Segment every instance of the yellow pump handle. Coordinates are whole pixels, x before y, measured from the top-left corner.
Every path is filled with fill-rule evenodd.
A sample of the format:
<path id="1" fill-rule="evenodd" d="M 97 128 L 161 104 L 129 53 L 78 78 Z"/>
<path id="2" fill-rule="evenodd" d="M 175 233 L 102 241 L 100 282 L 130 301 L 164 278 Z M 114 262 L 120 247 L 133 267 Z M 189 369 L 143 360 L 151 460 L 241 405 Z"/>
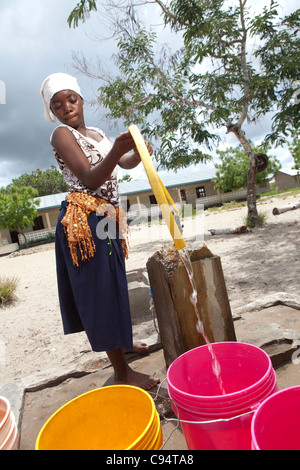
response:
<path id="1" fill-rule="evenodd" d="M 149 153 L 143 138 L 137 126 L 131 125 L 128 129 L 134 141 L 143 164 L 150 184 L 155 197 L 174 242 L 177 249 L 180 250 L 186 246 L 172 212 L 169 205 L 170 204 L 174 209 L 175 214 L 178 215 L 179 213 L 170 195 L 165 187 L 156 171 Z"/>

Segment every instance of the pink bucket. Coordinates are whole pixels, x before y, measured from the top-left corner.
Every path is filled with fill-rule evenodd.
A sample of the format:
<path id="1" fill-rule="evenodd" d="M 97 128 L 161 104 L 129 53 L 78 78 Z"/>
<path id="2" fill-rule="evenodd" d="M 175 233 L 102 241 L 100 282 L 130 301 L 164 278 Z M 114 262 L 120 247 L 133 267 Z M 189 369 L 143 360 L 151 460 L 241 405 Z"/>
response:
<path id="1" fill-rule="evenodd" d="M 189 351 L 180 356 L 170 365 L 167 375 L 169 395 L 173 402 L 173 408 L 181 423 L 187 445 L 190 450 L 251 450 L 251 423 L 254 411 L 263 401 L 277 390 L 276 375 L 269 357 L 264 351 L 253 345 L 235 342 L 223 342 L 211 344 L 220 365 L 222 381 L 226 394 L 222 395 L 217 379 L 212 370 L 212 358 L 207 345 L 202 346 Z"/>
<path id="2" fill-rule="evenodd" d="M 11 409 L 10 404 L 5 397 L 0 396 L 0 450 L 17 450 L 18 438 L 18 431 L 14 415 Z"/>
<path id="3" fill-rule="evenodd" d="M 251 427 L 252 437 L 252 450 L 300 450 L 300 439 L 299 435 L 300 417 L 300 386 L 295 386 L 276 393 L 263 402 L 256 411 L 253 418 Z"/>

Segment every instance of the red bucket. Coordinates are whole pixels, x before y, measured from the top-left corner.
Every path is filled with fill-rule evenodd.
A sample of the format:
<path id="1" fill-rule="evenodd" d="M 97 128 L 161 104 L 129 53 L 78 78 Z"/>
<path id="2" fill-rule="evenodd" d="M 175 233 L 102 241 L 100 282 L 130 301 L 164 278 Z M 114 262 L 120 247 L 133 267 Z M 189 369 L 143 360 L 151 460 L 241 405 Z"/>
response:
<path id="1" fill-rule="evenodd" d="M 174 404 L 174 410 L 180 420 L 187 445 L 190 450 L 251 450 L 251 423 L 254 411 L 266 398 L 277 391 L 276 376 L 269 356 L 261 349 L 253 345 L 235 342 L 212 343 L 215 355 L 220 365 L 222 381 L 226 393 L 222 395 L 217 379 L 212 368 L 212 358 L 207 345 L 196 348 L 187 352 L 175 360 L 170 366 L 167 373 L 169 395 Z"/>
<path id="2" fill-rule="evenodd" d="M 0 450 L 17 450 L 18 438 L 18 431 L 17 426 L 14 415 L 11 409 L 9 401 L 4 397 L 0 396 Z"/>
<path id="3" fill-rule="evenodd" d="M 271 396 L 262 403 L 256 411 L 253 418 L 251 427 L 252 437 L 252 450 L 300 450 L 300 439 L 299 435 L 300 417 L 300 386 L 295 386 L 278 392 Z"/>

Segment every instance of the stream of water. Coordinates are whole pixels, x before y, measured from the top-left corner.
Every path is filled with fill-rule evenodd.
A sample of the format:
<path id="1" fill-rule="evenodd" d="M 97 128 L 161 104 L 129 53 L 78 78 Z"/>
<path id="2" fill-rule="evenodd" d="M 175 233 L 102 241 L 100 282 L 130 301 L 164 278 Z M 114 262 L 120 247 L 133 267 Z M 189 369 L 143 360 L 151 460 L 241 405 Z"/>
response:
<path id="1" fill-rule="evenodd" d="M 221 375 L 221 370 L 219 362 L 216 356 L 212 345 L 209 341 L 205 333 L 204 326 L 201 320 L 198 308 L 198 295 L 193 273 L 192 263 L 187 248 L 182 249 L 178 250 L 185 267 L 192 286 L 192 293 L 190 299 L 195 311 L 197 318 L 197 322 L 196 326 L 198 333 L 202 335 L 208 347 L 208 349 L 212 357 L 212 368 L 217 380 L 222 394 L 225 395 L 226 393 L 224 389 L 223 383 Z"/>

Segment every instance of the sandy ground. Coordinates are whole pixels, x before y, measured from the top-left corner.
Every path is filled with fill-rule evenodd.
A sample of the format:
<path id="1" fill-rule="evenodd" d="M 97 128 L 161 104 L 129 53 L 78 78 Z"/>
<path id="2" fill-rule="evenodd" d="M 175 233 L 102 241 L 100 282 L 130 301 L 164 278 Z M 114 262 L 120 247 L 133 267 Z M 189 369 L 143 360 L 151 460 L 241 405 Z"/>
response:
<path id="1" fill-rule="evenodd" d="M 74 368 L 81 366 L 89 361 L 97 361 L 99 354 L 91 352 L 85 333 L 67 336 L 63 336 L 57 293 L 54 244 L 37 247 L 0 258 L 0 274 L 17 276 L 19 280 L 16 300 L 0 309 L 0 386 L 15 380 L 33 375 L 40 371 L 52 370 L 67 365 L 74 364 Z M 255 300 L 264 295 L 279 292 L 286 292 L 290 294 L 299 294 L 300 265 L 300 241 L 299 237 L 300 225 L 300 210 L 290 211 L 277 216 L 272 216 L 272 208 L 281 207 L 300 201 L 300 195 L 281 198 L 262 199 L 258 204 L 258 210 L 266 214 L 267 220 L 263 227 L 238 235 L 211 235 L 208 229 L 233 228 L 242 225 L 247 211 L 245 208 L 219 212 L 200 212 L 195 219 L 184 219 L 184 239 L 196 239 L 196 244 L 200 244 L 204 241 L 212 252 L 221 257 L 228 292 L 232 310 Z M 149 228 L 144 224 L 139 226 L 131 227 L 129 260 L 127 262 L 127 271 L 145 267 L 147 261 L 155 252 L 171 242 L 170 234 L 164 224 L 154 224 Z"/>

